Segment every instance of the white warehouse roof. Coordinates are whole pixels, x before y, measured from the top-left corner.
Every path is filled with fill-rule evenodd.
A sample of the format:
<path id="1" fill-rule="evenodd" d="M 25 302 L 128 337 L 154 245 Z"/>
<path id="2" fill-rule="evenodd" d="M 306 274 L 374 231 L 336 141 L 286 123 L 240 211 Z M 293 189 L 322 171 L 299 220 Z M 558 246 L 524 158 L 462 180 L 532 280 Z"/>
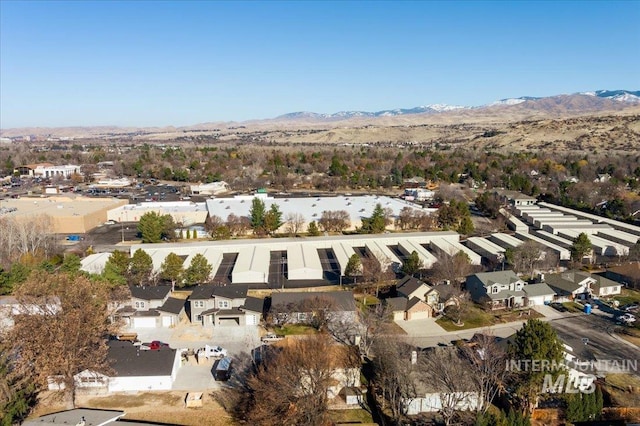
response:
<path id="1" fill-rule="evenodd" d="M 569 250 L 539 237 L 533 234 L 520 232 L 516 232 L 516 236 L 524 240 L 530 240 L 535 241 L 552 250 L 558 255 L 560 260 L 568 260 L 571 258 L 571 254 Z"/>
<path id="2" fill-rule="evenodd" d="M 540 205 L 549 208 L 592 220 L 599 223 L 603 223 L 611 225 L 614 228 L 620 230 L 640 236 L 640 227 L 622 222 L 588 213 L 579 211 L 556 205 L 548 203 L 541 202 Z"/>
<path id="3" fill-rule="evenodd" d="M 244 247 L 238 252 L 238 256 L 232 272 L 232 279 L 234 283 L 268 283 L 270 260 L 270 252 L 269 248 L 263 245 L 252 246 Z"/>
<path id="4" fill-rule="evenodd" d="M 309 245 L 299 243 L 301 244 L 292 244 L 287 249 L 288 278 L 291 280 L 305 280 L 314 279 L 318 280 L 323 278 L 323 268 L 316 248 Z"/>
<path id="5" fill-rule="evenodd" d="M 419 243 L 409 240 L 400 241 L 398 245 L 399 249 L 404 252 L 405 255 L 409 256 L 414 250 L 417 253 L 425 268 L 431 268 L 436 261 L 437 263 L 437 258 L 433 255 Z"/>
<path id="6" fill-rule="evenodd" d="M 523 244 L 523 241 L 510 235 L 502 233 L 494 233 L 489 236 L 489 239 L 493 242 L 504 248 L 515 248 Z"/>
<path id="7" fill-rule="evenodd" d="M 469 258 L 472 265 L 481 265 L 482 257 L 478 254 L 464 245 L 457 241 L 452 241 L 447 239 L 433 238 L 430 243 L 430 247 L 433 251 L 441 253 L 441 255 L 452 256 L 456 254 L 461 251 L 467 254 Z"/>
<path id="8" fill-rule="evenodd" d="M 351 229 L 361 225 L 361 218 L 370 217 L 377 203 L 383 208 L 390 208 L 396 217 L 404 207 L 409 207 L 415 210 L 425 211 L 431 214 L 438 209 L 424 209 L 419 205 L 402 200 L 384 196 L 346 196 L 324 197 L 300 197 L 278 198 L 268 197 L 265 193 L 245 196 L 237 196 L 233 198 L 214 198 L 206 201 L 207 209 L 210 216 L 217 216 L 226 221 L 230 213 L 248 218 L 253 198 L 259 198 L 263 200 L 267 210 L 275 203 L 282 213 L 283 222 L 291 214 L 303 214 L 305 223 L 319 220 L 322 216 L 323 211 L 334 211 L 345 210 L 349 214 L 351 222 Z"/>

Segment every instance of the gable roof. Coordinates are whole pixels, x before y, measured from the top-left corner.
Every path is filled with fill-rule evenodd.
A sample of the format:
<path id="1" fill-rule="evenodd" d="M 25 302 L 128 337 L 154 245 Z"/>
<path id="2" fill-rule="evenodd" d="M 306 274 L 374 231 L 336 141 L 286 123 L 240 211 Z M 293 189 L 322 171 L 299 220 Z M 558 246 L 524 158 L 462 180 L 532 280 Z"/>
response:
<path id="1" fill-rule="evenodd" d="M 621 276 L 629 278 L 635 280 L 640 280 L 640 262 L 631 262 L 626 264 L 608 269 L 610 271 Z"/>
<path id="2" fill-rule="evenodd" d="M 407 302 L 406 309 L 407 311 L 419 304 L 422 304 L 428 306 L 430 306 L 418 298 L 417 297 L 413 297 Z"/>
<path id="3" fill-rule="evenodd" d="M 396 284 L 396 291 L 408 296 L 410 295 L 421 287 L 426 285 L 425 283 L 411 276 L 406 276 L 400 280 Z"/>
<path id="4" fill-rule="evenodd" d="M 388 298 L 384 299 L 384 301 L 387 305 L 391 307 L 392 312 L 401 311 L 406 311 L 408 299 L 405 297 L 391 297 L 393 298 Z"/>
<path id="5" fill-rule="evenodd" d="M 166 376 L 171 375 L 176 355 L 176 350 L 168 347 L 162 347 L 158 350 L 140 350 L 130 342 L 113 340 L 115 341 L 109 341 L 108 359 L 112 368 L 115 372 L 115 376 L 123 377 L 150 376 Z"/>
<path id="6" fill-rule="evenodd" d="M 210 299 L 216 286 L 210 285 L 199 285 L 194 287 L 191 294 L 188 299 L 191 300 L 203 300 Z"/>
<path id="7" fill-rule="evenodd" d="M 256 312 L 262 314 L 264 310 L 264 299 L 252 297 L 246 297 L 244 304 L 241 308 L 246 311 Z"/>
<path id="8" fill-rule="evenodd" d="M 330 303 L 333 302 L 334 305 L 332 310 L 337 311 L 356 311 L 356 306 L 352 291 L 334 291 L 332 292 L 299 292 L 273 293 L 271 297 L 271 308 L 279 306 L 286 306 L 292 304 L 298 304 L 306 300 L 323 299 Z"/>
<path id="9" fill-rule="evenodd" d="M 519 277 L 511 270 L 501 271 L 487 272 L 477 273 L 473 275 L 479 280 L 480 280 L 485 287 L 490 286 L 496 283 L 501 284 L 509 284 L 517 281 L 521 281 Z"/>
<path id="10" fill-rule="evenodd" d="M 532 297 L 550 295 L 554 295 L 555 291 L 549 287 L 546 283 L 538 283 L 536 284 L 531 284 L 523 286 L 523 290 L 528 297 Z"/>
<path id="11" fill-rule="evenodd" d="M 170 297 L 165 301 L 165 303 L 157 310 L 174 314 L 180 314 L 184 308 L 185 302 L 183 299 L 179 299 Z"/>
<path id="12" fill-rule="evenodd" d="M 579 283 L 591 277 L 595 279 L 596 276 L 591 276 L 590 274 L 579 271 L 566 271 L 559 274 L 550 274 L 545 276 L 545 282 L 551 287 L 567 293 L 572 293 L 580 288 Z"/>
<path id="13" fill-rule="evenodd" d="M 125 415 L 125 411 L 91 409 L 85 408 L 78 408 L 76 409 L 68 410 L 44 415 L 30 420 L 26 420 L 22 425 L 27 426 L 46 425 L 57 426 L 55 425 L 66 426 L 75 425 L 80 423 L 83 418 L 87 425 L 100 426 L 110 424 Z"/>
<path id="14" fill-rule="evenodd" d="M 439 301 L 444 302 L 448 301 L 450 299 L 454 296 L 458 295 L 458 291 L 453 285 L 447 284 L 440 284 L 433 287 L 432 290 L 438 293 L 439 297 Z"/>
<path id="15" fill-rule="evenodd" d="M 246 298 L 248 290 L 248 285 L 231 284 L 224 286 L 214 287 L 214 290 L 212 294 L 215 297 L 227 298 L 228 299 Z"/>
<path id="16" fill-rule="evenodd" d="M 171 286 L 130 286 L 131 297 L 144 300 L 161 300 L 165 298 L 171 291 Z"/>

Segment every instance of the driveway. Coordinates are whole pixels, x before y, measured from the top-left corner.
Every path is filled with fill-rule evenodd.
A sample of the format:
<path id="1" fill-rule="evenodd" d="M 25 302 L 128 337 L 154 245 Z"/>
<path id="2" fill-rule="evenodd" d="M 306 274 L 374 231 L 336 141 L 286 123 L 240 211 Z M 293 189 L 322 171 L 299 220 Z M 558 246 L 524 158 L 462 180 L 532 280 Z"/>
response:
<path id="1" fill-rule="evenodd" d="M 561 312 L 547 305 L 534 305 L 533 309 L 544 316 L 547 320 L 551 320 L 566 317 L 566 313 Z"/>

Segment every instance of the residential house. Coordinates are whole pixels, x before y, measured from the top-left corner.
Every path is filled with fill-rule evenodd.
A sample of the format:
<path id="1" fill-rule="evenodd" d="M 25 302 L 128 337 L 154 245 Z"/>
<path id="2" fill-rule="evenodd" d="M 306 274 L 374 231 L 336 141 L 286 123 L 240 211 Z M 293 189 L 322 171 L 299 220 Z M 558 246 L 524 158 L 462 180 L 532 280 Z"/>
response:
<path id="1" fill-rule="evenodd" d="M 468 277 L 466 281 L 466 288 L 469 292 L 473 300 L 478 303 L 487 303 L 491 309 L 515 308 L 525 306 L 525 301 L 526 295 L 522 288 L 527 284 L 517 276 L 512 270 L 502 271 L 477 273 Z"/>
<path id="2" fill-rule="evenodd" d="M 425 283 L 411 276 L 406 276 L 397 282 L 396 289 L 397 297 L 386 299 L 386 302 L 392 311 L 394 320 L 410 320 L 428 318 L 432 317 L 435 309 L 438 305 L 439 299 L 438 293 L 431 287 Z"/>
<path id="3" fill-rule="evenodd" d="M 264 309 L 264 300 L 247 296 L 248 286 L 232 284 L 225 286 L 202 285 L 194 288 L 189 298 L 191 321 L 200 323 L 205 326 L 246 325 L 259 325 Z"/>
<path id="4" fill-rule="evenodd" d="M 547 304 L 553 301 L 556 294 L 554 290 L 545 283 L 539 283 L 535 284 L 529 284 L 523 287 L 523 291 L 525 292 L 526 296 L 526 304 L 529 306 L 542 305 Z"/>
<path id="5" fill-rule="evenodd" d="M 107 375 L 85 370 L 74 376 L 78 391 L 104 391 L 109 392 L 164 390 L 171 390 L 176 377 L 177 372 L 181 365 L 181 358 L 182 350 L 178 350 L 167 347 L 162 347 L 157 350 L 142 350 L 130 342 L 113 340 L 109 342 L 108 360 L 114 373 Z"/>
<path id="6" fill-rule="evenodd" d="M 581 271 L 572 270 L 557 274 L 545 275 L 545 282 L 556 292 L 558 296 L 569 299 L 588 299 L 594 296 L 599 297 L 607 297 L 621 293 L 622 284 L 601 276 Z"/>
<path id="7" fill-rule="evenodd" d="M 14 326 L 15 322 L 14 317 L 21 314 L 32 315 L 40 314 L 41 315 L 54 314 L 61 310 L 61 303 L 58 297 L 52 297 L 47 300 L 34 301 L 33 303 L 22 302 L 14 296 L 0 296 L 0 329 L 8 329 Z"/>
<path id="8" fill-rule="evenodd" d="M 180 316 L 184 313 L 185 300 L 170 297 L 171 293 L 171 286 L 130 286 L 131 295 L 130 300 L 121 305 L 114 316 L 123 320 L 126 326 L 134 328 L 172 327 L 178 324 Z"/>
<path id="9" fill-rule="evenodd" d="M 349 291 L 334 291 L 332 292 L 291 292 L 273 293 L 271 297 L 271 304 L 269 310 L 275 322 L 280 324 L 291 323 L 308 323 L 321 313 L 327 316 L 328 321 L 350 322 L 355 323 L 358 319 L 357 310 L 353 292 Z"/>
<path id="10" fill-rule="evenodd" d="M 506 204 L 509 204 L 513 206 L 529 206 L 537 204 L 537 199 L 533 197 L 527 196 L 517 191 L 507 190 L 503 190 L 499 189 L 494 191 L 494 194 L 498 196 L 501 201 Z"/>

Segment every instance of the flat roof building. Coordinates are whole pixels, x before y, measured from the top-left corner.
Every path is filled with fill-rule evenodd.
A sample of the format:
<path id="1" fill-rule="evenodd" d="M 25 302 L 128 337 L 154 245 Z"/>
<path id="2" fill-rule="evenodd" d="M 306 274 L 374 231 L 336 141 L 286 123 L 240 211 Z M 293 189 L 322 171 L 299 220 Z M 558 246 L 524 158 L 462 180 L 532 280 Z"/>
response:
<path id="1" fill-rule="evenodd" d="M 170 214 L 174 221 L 185 226 L 204 223 L 207 217 L 207 207 L 205 203 L 198 203 L 187 201 L 170 201 L 168 202 L 142 202 L 135 204 L 129 204 L 113 209 L 108 212 L 108 219 L 118 222 L 138 222 L 143 214 L 150 212 L 154 212 L 163 215 Z"/>
<path id="2" fill-rule="evenodd" d="M 107 220 L 108 211 L 128 203 L 128 201 L 114 198 L 93 198 L 78 196 L 52 196 L 50 197 L 24 197 L 17 199 L 8 199 L 2 200 L 3 213 L 0 217 L 14 217 L 18 220 L 26 219 L 45 215 L 51 217 L 54 233 L 61 234 L 80 234 L 87 233 Z"/>

